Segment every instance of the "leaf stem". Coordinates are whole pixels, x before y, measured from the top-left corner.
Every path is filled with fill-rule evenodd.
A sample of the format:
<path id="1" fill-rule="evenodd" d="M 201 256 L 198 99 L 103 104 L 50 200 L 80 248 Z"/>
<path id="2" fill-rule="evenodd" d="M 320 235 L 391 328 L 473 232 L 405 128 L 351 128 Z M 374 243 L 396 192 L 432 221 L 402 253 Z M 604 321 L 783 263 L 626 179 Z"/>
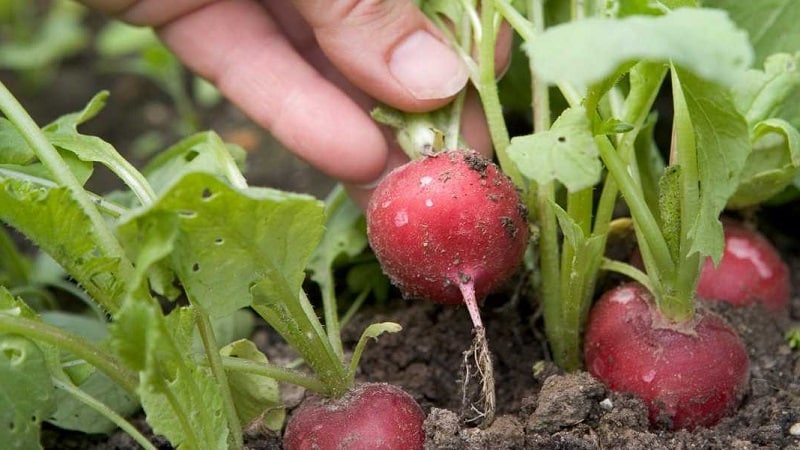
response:
<path id="1" fill-rule="evenodd" d="M 68 351 L 81 358 L 105 374 L 113 381 L 125 390 L 130 396 L 138 398 L 137 390 L 138 384 L 137 375 L 126 367 L 112 355 L 87 339 L 83 337 L 42 322 L 21 317 L 14 317 L 0 313 L 0 330 L 5 333 L 16 333 L 37 341 Z"/>
<path id="2" fill-rule="evenodd" d="M 101 414 L 127 433 L 145 450 L 158 450 L 155 446 L 136 428 L 128 421 L 106 405 L 70 383 L 65 382 L 52 376 L 52 381 L 56 388 L 61 389 L 65 391 L 83 403 Z"/>
<path id="3" fill-rule="evenodd" d="M 195 304 L 195 316 L 198 329 L 210 368 L 220 388 L 223 403 L 223 407 L 231 434 L 232 446 L 234 450 L 245 448 L 241 431 L 242 429 L 238 416 L 228 380 L 222 363 L 222 359 L 219 353 L 219 348 L 209 316 L 201 310 L 199 306 Z"/>
<path id="4" fill-rule="evenodd" d="M 311 377 L 297 370 L 285 368 L 269 364 L 258 363 L 240 358 L 230 357 L 222 357 L 221 360 L 225 370 L 230 371 L 258 375 L 274 379 L 281 382 L 287 382 L 324 395 L 329 393 L 327 386 L 319 379 L 315 377 Z"/>
<path id="5" fill-rule="evenodd" d="M 495 54 L 496 38 L 494 1 L 489 1 L 481 3 L 481 39 L 478 43 L 479 79 L 478 91 L 483 105 L 484 111 L 497 158 L 504 173 L 509 176 L 514 184 L 519 188 L 524 190 L 526 186 L 520 173 L 508 156 L 507 151 L 510 139 L 503 115 L 502 106 L 500 102 L 495 71 Z"/>

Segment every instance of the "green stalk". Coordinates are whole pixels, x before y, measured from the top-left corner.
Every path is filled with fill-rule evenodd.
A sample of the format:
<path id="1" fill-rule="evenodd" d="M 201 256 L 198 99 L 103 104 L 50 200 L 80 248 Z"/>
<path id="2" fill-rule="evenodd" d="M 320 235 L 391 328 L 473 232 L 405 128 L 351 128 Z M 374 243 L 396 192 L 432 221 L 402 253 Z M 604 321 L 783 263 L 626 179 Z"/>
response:
<path id="1" fill-rule="evenodd" d="M 320 394 L 328 394 L 329 390 L 326 385 L 317 378 L 311 377 L 299 371 L 269 364 L 258 363 L 240 358 L 230 357 L 222 357 L 221 360 L 226 371 L 252 374 L 266 377 L 282 382 L 290 383 Z"/>
<path id="2" fill-rule="evenodd" d="M 499 97 L 495 72 L 495 57 L 496 35 L 494 2 L 490 1 L 481 3 L 481 39 L 479 43 L 479 82 L 478 91 L 480 95 L 493 144 L 502 171 L 511 178 L 512 182 L 519 188 L 524 190 L 526 186 L 523 179 L 516 166 L 509 158 L 506 150 L 510 142 L 510 138 L 505 122 Z"/>
<path id="3" fill-rule="evenodd" d="M 264 319 L 296 350 L 311 367 L 325 386 L 326 394 L 335 398 L 344 394 L 352 385 L 353 381 L 343 363 L 334 350 L 312 306 L 303 291 L 295 294 L 296 298 L 292 299 L 287 292 L 284 301 L 271 299 L 268 293 L 262 294 L 256 285 L 253 291 L 257 301 L 252 308 Z"/>
<path id="4" fill-rule="evenodd" d="M 129 369 L 113 356 L 87 339 L 80 336 L 42 322 L 21 317 L 14 317 L 0 314 L 0 331 L 7 333 L 19 334 L 33 340 L 42 342 L 69 352 L 79 357 L 102 372 L 134 398 L 138 398 L 137 390 L 138 386 L 138 375 Z"/>
<path id="5" fill-rule="evenodd" d="M 610 141 L 605 136 L 599 136 L 595 139 L 602 159 L 610 174 L 618 185 L 620 190 L 625 198 L 637 227 L 637 235 L 643 238 L 647 243 L 652 253 L 655 265 L 659 268 L 662 277 L 667 278 L 674 276 L 676 265 L 671 256 L 666 242 L 655 218 L 646 203 L 637 183 L 632 178 L 627 171 L 627 165 L 617 153 Z"/>
<path id="6" fill-rule="evenodd" d="M 111 421 L 130 436 L 145 450 L 156 450 L 156 447 L 137 429 L 128 421 L 106 405 L 70 383 L 65 382 L 53 377 L 52 380 L 56 388 L 61 389 L 65 391 L 89 407 L 100 413 Z"/>
<path id="7" fill-rule="evenodd" d="M 211 322 L 207 314 L 195 304 L 195 316 L 199 332 L 211 371 L 218 383 L 221 392 L 223 403 L 223 407 L 231 434 L 232 448 L 235 450 L 244 449 L 244 444 L 241 431 L 242 429 L 238 416 L 235 405 L 226 374 L 219 351 L 219 346 L 217 342 Z"/>
<path id="8" fill-rule="evenodd" d="M 92 229 L 86 231 L 93 234 L 99 252 L 107 257 L 117 259 L 119 263 L 120 279 L 127 283 L 133 271 L 133 265 L 128 259 L 123 249 L 90 197 L 80 184 L 56 150 L 26 111 L 4 84 L 0 81 L 0 109 L 19 131 L 38 158 L 48 170 L 56 182 L 67 189 L 86 215 L 92 224 Z M 97 299 L 107 311 L 113 314 L 120 308 L 119 299 L 102 296 Z M 90 285 L 87 280 L 77 280 L 84 285 Z"/>

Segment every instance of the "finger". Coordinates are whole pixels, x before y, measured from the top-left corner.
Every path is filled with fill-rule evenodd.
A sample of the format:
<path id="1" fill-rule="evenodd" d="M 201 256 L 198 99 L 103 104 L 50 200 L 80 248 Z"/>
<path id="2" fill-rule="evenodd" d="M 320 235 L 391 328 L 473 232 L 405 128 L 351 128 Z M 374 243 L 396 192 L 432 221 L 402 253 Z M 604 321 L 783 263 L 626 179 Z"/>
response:
<path id="1" fill-rule="evenodd" d="M 405 111 L 427 111 L 443 105 L 465 86 L 468 78 L 468 70 L 459 56 L 446 43 L 439 32 L 411 0 L 382 1 L 354 0 L 332 2 L 328 0 L 294 0 L 294 4 L 313 29 L 319 45 L 333 63 L 355 85 L 377 99 Z"/>
<path id="2" fill-rule="evenodd" d="M 184 15 L 157 29 L 159 35 L 192 70 L 213 82 L 221 92 L 258 123 L 272 132 L 283 144 L 297 155 L 333 178 L 352 183 L 365 183 L 373 180 L 383 172 L 387 157 L 387 145 L 379 129 L 363 110 L 346 95 L 326 80 L 298 54 L 263 8 L 255 2 L 244 0 L 227 0 L 213 3 Z"/>

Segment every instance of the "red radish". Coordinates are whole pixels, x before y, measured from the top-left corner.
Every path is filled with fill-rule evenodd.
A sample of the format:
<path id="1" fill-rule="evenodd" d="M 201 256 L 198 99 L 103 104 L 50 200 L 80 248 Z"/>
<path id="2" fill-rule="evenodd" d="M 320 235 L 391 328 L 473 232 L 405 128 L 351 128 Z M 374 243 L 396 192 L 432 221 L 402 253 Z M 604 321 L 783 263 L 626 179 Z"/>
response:
<path id="1" fill-rule="evenodd" d="M 473 151 L 454 150 L 437 154 L 413 161 L 391 172 L 380 184 L 372 196 L 367 212 L 367 222 L 369 241 L 386 274 L 408 297 L 421 297 L 443 304 L 458 304 L 463 301 L 462 292 L 464 285 L 473 285 L 475 297 L 479 299 L 496 289 L 514 273 L 524 254 L 529 235 L 525 210 L 514 185 L 494 164 Z"/>
<path id="2" fill-rule="evenodd" d="M 369 383 L 357 386 L 343 397 L 335 400 L 316 397 L 312 397 L 302 403 L 289 420 L 283 439 L 284 449 L 289 450 L 331 450 L 335 449 L 364 450 L 378 449 L 387 450 L 410 450 L 423 449 L 425 434 L 422 426 L 425 418 L 424 412 L 410 395 L 398 387 L 383 383 Z"/>
<path id="3" fill-rule="evenodd" d="M 748 385 L 748 356 L 740 337 L 722 318 L 712 313 L 699 311 L 693 320 L 681 324 L 667 323 L 658 311 L 652 295 L 639 283 L 629 283 L 607 292 L 592 309 L 587 324 L 584 343 L 585 364 L 590 373 L 613 390 L 630 393 L 642 399 L 648 407 L 651 423 L 663 426 L 665 419 L 673 429 L 693 429 L 700 426 L 711 426 L 736 408 Z"/>
<path id="4" fill-rule="evenodd" d="M 466 304 L 476 333 L 469 353 L 474 356 L 481 381 L 481 426 L 492 423 L 494 415 L 494 382 L 491 359 L 477 302 L 497 288 L 515 272 L 524 255 L 529 237 L 526 210 L 513 183 L 497 166 L 473 150 L 451 150 L 418 159 L 396 169 L 387 175 L 372 195 L 366 214 L 369 241 L 384 271 L 406 297 L 420 297 L 444 304 Z"/>
<path id="5" fill-rule="evenodd" d="M 774 246 L 762 235 L 756 231 L 741 224 L 724 220 L 725 248 L 723 256 L 718 267 L 714 267 L 712 259 L 705 260 L 697 288 L 698 297 L 709 300 L 722 300 L 736 306 L 742 306 L 761 302 L 767 310 L 775 312 L 787 312 L 790 296 L 790 286 L 789 269 Z"/>

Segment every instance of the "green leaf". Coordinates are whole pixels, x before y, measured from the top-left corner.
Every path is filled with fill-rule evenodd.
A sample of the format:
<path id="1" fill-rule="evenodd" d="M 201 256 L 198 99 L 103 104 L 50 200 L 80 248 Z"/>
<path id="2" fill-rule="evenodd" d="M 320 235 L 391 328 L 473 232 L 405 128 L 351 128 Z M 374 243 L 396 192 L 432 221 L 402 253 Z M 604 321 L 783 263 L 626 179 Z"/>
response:
<path id="1" fill-rule="evenodd" d="M 76 361 L 71 354 L 65 353 L 62 357 L 62 363 L 72 383 L 86 393 L 104 404 L 122 416 L 129 416 L 138 410 L 140 406 L 138 400 L 128 395 L 126 391 L 101 372 L 84 362 Z M 116 424 L 95 409 L 91 408 L 66 391 L 55 390 L 56 411 L 46 420 L 58 427 L 88 433 L 108 433 L 117 428 Z M 59 311 L 48 311 L 40 314 L 44 322 L 72 332 L 96 342 L 106 339 L 108 333 L 106 323 L 95 318 Z"/>
<path id="2" fill-rule="evenodd" d="M 569 108 L 555 122 L 550 130 L 529 135 L 513 138 L 507 150 L 510 158 L 517 166 L 523 175 L 541 184 L 556 180 L 562 183 L 571 193 L 594 185 L 601 179 L 602 167 L 586 111 L 581 108 Z"/>
<path id="3" fill-rule="evenodd" d="M 331 277 L 334 264 L 339 257 L 353 257 L 363 252 L 367 246 L 367 239 L 363 224 L 364 216 L 361 210 L 347 195 L 340 186 L 331 194 L 332 202 L 327 206 L 325 229 L 321 242 L 315 250 L 308 265 L 308 269 L 312 270 L 312 279 L 324 288 L 333 282 Z"/>
<path id="4" fill-rule="evenodd" d="M 125 281 L 119 278 L 119 260 L 101 255 L 93 238 L 93 226 L 91 221 L 65 187 L 49 187 L 16 177 L 12 177 L 10 173 L 0 171 L 0 220 L 20 230 L 40 248 L 56 260 L 90 295 L 107 308 L 115 309 L 125 289 Z"/>
<path id="5" fill-rule="evenodd" d="M 616 73 L 621 67 L 638 60 L 669 62 L 689 70 L 706 79 L 729 85 L 737 80 L 741 72 L 749 66 L 753 57 L 746 33 L 737 29 L 724 12 L 709 9 L 682 8 L 661 16 L 632 16 L 621 19 L 593 18 L 555 26 L 542 33 L 535 43 L 527 43 L 527 50 L 534 63 L 534 69 L 542 81 L 553 83 L 566 82 L 583 89 Z"/>
<path id="6" fill-rule="evenodd" d="M 206 450 L 226 449 L 229 431 L 223 412 L 222 397 L 219 386 L 208 368 L 192 361 L 191 356 L 194 310 L 186 307 L 176 309 L 168 316 L 164 317 L 157 305 L 134 300 L 130 296 L 116 317 L 110 329 L 114 348 L 128 366 L 139 372 L 140 382 L 138 391 L 148 422 L 155 433 L 164 435 L 175 448 Z"/>
<path id="7" fill-rule="evenodd" d="M 78 159 L 89 163 L 96 162 L 105 166 L 121 179 L 140 199 L 141 203 L 148 203 L 154 197 L 154 193 L 142 174 L 135 169 L 111 144 L 96 136 L 84 135 L 78 132 L 77 126 L 95 117 L 104 106 L 109 92 L 103 91 L 94 96 L 81 111 L 65 115 L 43 128 L 46 137 L 56 147 L 73 153 Z"/>
<path id="8" fill-rule="evenodd" d="M 800 29 L 796 26 L 800 21 L 800 3 L 795 0 L 769 0 L 753 1 L 731 0 L 704 0 L 705 6 L 723 9 L 727 11 L 734 22 L 749 33 L 751 42 L 755 51 L 755 63 L 760 66 L 771 54 L 781 52 L 794 52 L 800 49 Z"/>
<path id="9" fill-rule="evenodd" d="M 77 132 L 77 126 L 90 120 L 96 116 L 105 106 L 109 95 L 109 91 L 101 91 L 91 98 L 82 110 L 64 115 L 60 117 L 53 122 L 42 128 L 44 132 Z"/>
<path id="10" fill-rule="evenodd" d="M 233 397 L 239 419 L 248 429 L 257 423 L 264 426 L 269 430 L 278 431 L 282 429 L 286 413 L 281 401 L 279 386 L 276 380 L 262 376 L 240 372 L 230 371 L 228 375 L 228 380 Z M 225 346 L 220 351 L 220 355 L 240 358 L 262 364 L 268 364 L 268 359 L 256 346 L 252 341 L 242 339 Z"/>
<path id="11" fill-rule="evenodd" d="M 738 186 L 739 178 L 751 149 L 746 121 L 736 109 L 729 91 L 720 85 L 704 80 L 686 71 L 677 69 L 673 77 L 673 94 L 675 98 L 676 123 L 684 123 L 689 120 L 692 136 L 686 136 L 690 140 L 676 143 L 679 163 L 685 160 L 696 160 L 697 170 L 697 181 L 692 181 L 692 174 L 682 167 L 683 185 L 697 183 L 698 198 L 683 200 L 697 202 L 696 210 L 683 210 L 682 214 L 692 222 L 688 229 L 681 230 L 692 242 L 685 256 L 698 252 L 703 256 L 710 256 L 718 262 L 724 247 L 722 226 L 718 218 L 730 197 Z"/>
<path id="12" fill-rule="evenodd" d="M 0 164 L 25 165 L 35 161 L 36 158 L 35 154 L 17 128 L 6 118 L 0 117 Z"/>
<path id="13" fill-rule="evenodd" d="M 795 126 L 800 126 L 800 106 L 796 106 L 800 101 L 800 53 L 792 55 L 784 53 L 778 53 L 770 56 L 766 59 L 763 70 L 753 69 L 747 71 L 741 81 L 731 90 L 737 107 L 745 116 L 751 128 L 761 121 L 771 118 L 782 118 L 788 120 Z"/>
<path id="14" fill-rule="evenodd" d="M 786 121 L 779 119 L 768 119 L 757 124 L 752 133 L 753 149 L 747 159 L 737 190 L 729 200 L 727 208 L 737 209 L 759 204 L 782 192 L 786 187 L 792 184 L 800 166 L 800 132 Z"/>
<path id="15" fill-rule="evenodd" d="M 246 156 L 244 152 L 240 147 L 233 145 L 225 145 L 214 132 L 201 132 L 188 137 L 180 141 L 151 160 L 142 171 L 156 192 L 162 193 L 186 174 L 197 172 L 203 172 L 225 178 L 227 160 L 231 158 L 238 164 L 239 168 L 243 168 Z M 228 159 L 221 153 L 228 153 Z"/>
<path id="16" fill-rule="evenodd" d="M 251 188 L 240 191 L 229 186 L 210 174 L 193 173 L 183 177 L 158 199 L 156 203 L 130 217 L 121 224 L 120 229 L 129 248 L 135 245 L 135 240 L 129 237 L 142 235 L 152 221 L 175 221 L 177 228 L 171 262 L 190 299 L 213 317 L 222 317 L 252 303 L 250 286 L 266 279 L 282 279 L 296 296 L 305 277 L 304 269 L 322 234 L 323 212 L 321 202 L 309 196 L 262 188 Z"/>
<path id="17" fill-rule="evenodd" d="M 54 405 L 54 390 L 48 370 L 44 354 L 35 343 L 20 335 L 0 335 L 0 407 L 0 421 L 4 424 L 0 428 L 0 440 L 4 448 L 25 450 L 41 447 L 39 443 L 40 423 L 52 412 Z"/>

